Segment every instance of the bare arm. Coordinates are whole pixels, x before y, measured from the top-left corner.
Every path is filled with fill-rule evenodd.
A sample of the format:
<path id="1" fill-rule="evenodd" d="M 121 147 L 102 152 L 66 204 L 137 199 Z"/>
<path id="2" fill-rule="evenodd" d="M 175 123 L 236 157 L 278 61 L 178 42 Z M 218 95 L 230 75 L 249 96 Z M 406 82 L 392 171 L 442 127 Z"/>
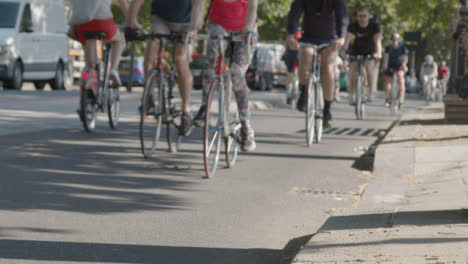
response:
<path id="1" fill-rule="evenodd" d="M 353 36 L 352 33 L 348 32 L 347 33 L 345 39 L 344 45 L 343 46 L 343 50 L 346 51 L 348 50 L 350 42 Z"/>
<path id="2" fill-rule="evenodd" d="M 252 31 L 254 28 L 255 22 L 256 24 L 257 16 L 258 0 L 249 0 L 248 5 L 248 10 L 246 22 L 244 29 L 244 31 Z"/>
<path id="3" fill-rule="evenodd" d="M 298 27 L 300 18 L 301 18 L 302 14 L 304 11 L 304 0 L 294 0 L 291 5 L 290 10 L 288 16 L 288 25 L 287 29 L 289 35 L 294 35 Z"/>
<path id="4" fill-rule="evenodd" d="M 125 18 L 126 16 L 127 18 L 129 6 L 128 4 L 128 0 L 119 0 L 119 2 L 120 8 Z"/>
<path id="5" fill-rule="evenodd" d="M 139 29 L 142 27 L 141 26 L 138 22 L 137 16 L 144 2 L 144 0 L 133 0 L 130 5 L 126 19 L 126 26 L 135 29 Z"/>
<path id="6" fill-rule="evenodd" d="M 389 58 L 389 54 L 387 53 L 385 53 L 383 58 L 382 69 L 383 71 L 387 70 Z"/>
<path id="7" fill-rule="evenodd" d="M 192 6 L 192 11 L 190 25 L 190 30 L 191 32 L 195 32 L 199 30 L 201 28 L 204 16 L 205 4 L 206 0 L 191 0 Z"/>
<path id="8" fill-rule="evenodd" d="M 382 53 L 382 46 L 381 42 L 382 38 L 382 34 L 379 32 L 374 37 L 374 42 L 375 52 L 376 54 L 374 55 L 380 55 L 376 58 L 380 58 Z"/>

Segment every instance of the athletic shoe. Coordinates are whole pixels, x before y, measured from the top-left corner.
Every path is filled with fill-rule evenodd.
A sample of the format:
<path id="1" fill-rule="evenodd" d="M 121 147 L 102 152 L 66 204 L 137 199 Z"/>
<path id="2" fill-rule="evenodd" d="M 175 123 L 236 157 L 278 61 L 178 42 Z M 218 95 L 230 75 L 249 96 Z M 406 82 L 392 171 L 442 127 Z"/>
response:
<path id="1" fill-rule="evenodd" d="M 120 79 L 119 74 L 117 70 L 111 70 L 109 77 L 109 78 L 112 82 L 111 88 L 119 88 L 122 84 Z"/>
<path id="2" fill-rule="evenodd" d="M 179 129 L 179 135 L 182 136 L 188 136 L 190 133 L 192 129 L 192 118 L 191 113 L 184 112 L 181 117 L 181 123 Z"/>
<path id="3" fill-rule="evenodd" d="M 302 89 L 299 98 L 297 102 L 297 110 L 301 112 L 306 112 L 306 89 Z"/>
<path id="4" fill-rule="evenodd" d="M 255 136 L 254 130 L 248 125 L 241 127 L 241 150 L 245 152 L 250 152 L 255 150 L 256 148 L 256 143 L 254 138 Z"/>
<path id="5" fill-rule="evenodd" d="M 331 112 L 329 111 L 324 111 L 323 116 L 323 127 L 326 129 L 331 128 L 333 124 Z"/>
<path id="6" fill-rule="evenodd" d="M 202 127 L 204 125 L 206 113 L 206 106 L 204 106 L 202 105 L 199 109 L 199 110 L 197 114 L 193 120 L 193 123 L 195 127 Z"/>

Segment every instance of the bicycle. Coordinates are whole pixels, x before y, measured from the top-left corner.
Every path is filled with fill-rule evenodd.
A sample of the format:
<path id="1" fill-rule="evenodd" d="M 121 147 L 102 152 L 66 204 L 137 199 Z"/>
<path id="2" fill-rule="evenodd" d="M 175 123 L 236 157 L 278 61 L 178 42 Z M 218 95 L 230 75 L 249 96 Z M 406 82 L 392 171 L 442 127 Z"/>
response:
<path id="1" fill-rule="evenodd" d="M 235 42 L 239 42 L 243 41 L 243 33 L 234 32 L 226 36 L 210 36 L 210 39 L 219 41 L 219 53 L 216 64 L 215 71 L 215 75 L 211 82 L 207 86 L 208 96 L 206 108 L 205 123 L 203 129 L 203 151 L 204 167 L 207 178 L 213 178 L 219 163 L 221 144 L 224 140 L 226 164 L 228 168 L 232 168 L 235 164 L 237 159 L 240 142 L 240 133 L 241 125 L 238 114 L 237 107 L 230 107 L 236 104 L 233 103 L 232 84 L 230 71 L 226 63 L 226 58 L 224 50 L 224 41 L 227 41 L 231 46 Z M 246 42 L 248 45 L 248 55 L 250 59 L 250 53 L 251 34 L 248 34 Z M 212 104 L 217 97 L 218 105 Z M 232 62 L 232 52 L 230 60 Z"/>
<path id="2" fill-rule="evenodd" d="M 80 90 L 80 108 L 78 112 L 83 125 L 86 132 L 90 132 L 94 131 L 96 124 L 97 114 L 99 110 L 104 113 L 107 110 L 109 120 L 109 124 L 112 129 L 116 129 L 118 125 L 120 113 L 120 96 L 118 87 L 110 88 L 110 82 L 109 78 L 110 70 L 110 55 L 112 50 L 112 46 L 110 42 L 106 43 L 103 41 L 105 37 L 105 33 L 101 32 L 84 32 L 87 41 L 94 41 L 94 55 L 97 59 L 97 41 L 101 41 L 104 61 L 104 72 L 101 72 L 101 63 L 97 60 L 94 69 L 89 69 L 85 71 L 82 77 L 82 84 Z"/>
<path id="3" fill-rule="evenodd" d="M 306 143 L 309 148 L 313 142 L 320 143 L 322 138 L 323 130 L 323 116 L 324 102 L 321 78 L 321 57 L 320 53 L 323 49 L 327 48 L 330 44 L 315 45 L 307 43 L 302 43 L 301 46 L 313 48 L 312 68 L 308 74 L 308 84 L 306 88 L 306 100 L 307 104 L 306 111 Z"/>
<path id="4" fill-rule="evenodd" d="M 392 74 L 390 96 L 390 104 L 388 107 L 390 111 L 391 114 L 394 115 L 398 114 L 401 109 L 400 96 L 400 88 L 397 82 L 398 78 L 397 74 L 398 74 L 399 69 L 387 68 L 386 71 L 391 73 Z"/>
<path id="5" fill-rule="evenodd" d="M 153 68 L 146 78 L 146 80 L 139 110 L 140 114 L 140 139 L 141 151 L 145 158 L 152 158 L 158 148 L 158 144 L 161 139 L 161 130 L 164 125 L 166 128 L 166 139 L 169 152 L 177 152 L 182 138 L 179 134 L 174 147 L 174 140 L 171 132 L 173 127 L 179 130 L 182 111 L 176 109 L 173 103 L 174 95 L 174 88 L 176 80 L 176 70 L 173 62 L 169 63 L 170 67 L 164 67 L 164 62 L 163 60 L 167 43 L 166 40 L 173 41 L 181 41 L 184 37 L 179 33 L 162 34 L 150 33 L 142 33 L 134 34 L 132 31 L 129 35 L 129 41 L 144 41 L 150 39 L 154 40 L 157 39 L 160 41 L 157 60 Z M 175 54 L 176 45 L 173 45 L 173 54 Z M 184 45 L 188 47 L 188 40 L 186 39 Z M 133 71 L 133 65 L 131 65 L 131 71 Z"/>
<path id="6" fill-rule="evenodd" d="M 354 91 L 354 98 L 356 99 L 355 106 L 355 112 L 357 120 L 363 120 L 365 113 L 365 109 L 366 99 L 364 89 L 366 78 L 364 71 L 364 66 L 366 61 L 373 59 L 373 55 L 365 55 L 367 56 L 359 55 L 355 56 L 351 54 L 350 59 L 351 62 L 358 61 L 358 76 L 356 81 L 356 85 Z"/>
<path id="7" fill-rule="evenodd" d="M 426 103 L 430 103 L 430 102 L 435 100 L 437 86 L 434 85 L 435 78 L 436 78 L 435 76 L 431 76 L 425 75 L 423 78 L 426 84 L 424 92 L 425 96 Z"/>

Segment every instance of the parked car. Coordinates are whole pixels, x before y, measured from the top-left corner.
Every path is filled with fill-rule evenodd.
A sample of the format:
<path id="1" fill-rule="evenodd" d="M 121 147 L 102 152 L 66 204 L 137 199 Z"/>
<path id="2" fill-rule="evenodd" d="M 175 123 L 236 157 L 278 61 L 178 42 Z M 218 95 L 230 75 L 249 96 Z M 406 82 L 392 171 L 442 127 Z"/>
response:
<path id="1" fill-rule="evenodd" d="M 66 34 L 67 26 L 63 1 L 39 0 L 0 0 L 0 80 L 5 83 L 5 88 L 20 90 L 24 81 L 32 81 L 37 89 L 43 89 L 46 83 L 49 83 L 54 90 L 64 89 L 64 83 L 65 77 L 68 67 L 68 42 Z"/>
<path id="2" fill-rule="evenodd" d="M 144 86 L 145 81 L 144 72 L 144 58 L 142 57 L 135 57 L 134 59 L 133 74 L 133 86 Z M 127 86 L 128 82 L 129 82 L 130 72 L 130 61 L 131 61 L 130 57 L 123 57 L 121 60 L 119 67 L 119 73 L 121 81 L 123 86 Z"/>
<path id="3" fill-rule="evenodd" d="M 81 80 L 82 74 L 84 70 L 85 66 L 84 51 L 82 46 L 80 42 L 69 39 L 69 74 L 72 79 L 74 84 L 78 84 Z"/>

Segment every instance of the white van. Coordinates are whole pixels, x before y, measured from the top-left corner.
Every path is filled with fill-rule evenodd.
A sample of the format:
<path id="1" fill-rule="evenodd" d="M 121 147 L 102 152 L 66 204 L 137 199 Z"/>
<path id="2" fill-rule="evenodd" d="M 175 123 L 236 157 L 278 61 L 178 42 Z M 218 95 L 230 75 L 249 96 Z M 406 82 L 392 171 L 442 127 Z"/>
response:
<path id="1" fill-rule="evenodd" d="M 49 83 L 53 90 L 58 90 L 64 89 L 64 79 L 66 71 L 68 68 L 68 42 L 66 34 L 67 28 L 67 24 L 63 0 L 0 0 L 0 81 L 3 81 L 5 89 L 21 89 L 23 81 L 32 81 L 37 89 L 43 89 L 46 83 Z"/>

